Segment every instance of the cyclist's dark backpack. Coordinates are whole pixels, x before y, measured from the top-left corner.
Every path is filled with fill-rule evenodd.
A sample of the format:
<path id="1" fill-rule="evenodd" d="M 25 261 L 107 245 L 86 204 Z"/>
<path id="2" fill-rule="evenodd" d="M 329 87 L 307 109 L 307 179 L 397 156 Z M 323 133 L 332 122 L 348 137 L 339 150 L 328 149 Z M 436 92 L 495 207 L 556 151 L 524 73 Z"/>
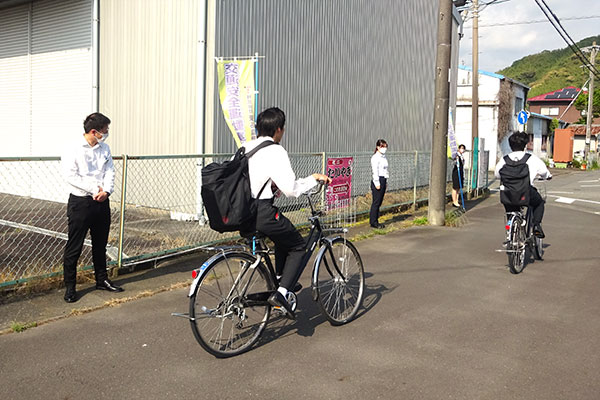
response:
<path id="1" fill-rule="evenodd" d="M 252 198 L 248 168 L 248 159 L 261 149 L 270 145 L 277 144 L 272 141 L 265 141 L 246 154 L 244 146 L 237 150 L 232 160 L 219 163 L 215 162 L 208 165 L 202 169 L 202 181 L 201 194 L 204 206 L 208 216 L 210 227 L 220 233 L 243 230 L 255 230 L 251 227 L 256 223 L 256 200 Z M 259 193 L 258 198 L 266 186 L 266 182 Z"/>
<path id="2" fill-rule="evenodd" d="M 529 204 L 530 194 L 530 183 L 529 170 L 527 162 L 531 155 L 527 153 L 520 161 L 514 161 L 509 158 L 508 155 L 504 157 L 505 165 L 500 169 L 499 174 L 501 178 L 501 183 L 504 187 L 500 192 L 500 200 L 502 204 L 513 206 L 524 206 Z"/>

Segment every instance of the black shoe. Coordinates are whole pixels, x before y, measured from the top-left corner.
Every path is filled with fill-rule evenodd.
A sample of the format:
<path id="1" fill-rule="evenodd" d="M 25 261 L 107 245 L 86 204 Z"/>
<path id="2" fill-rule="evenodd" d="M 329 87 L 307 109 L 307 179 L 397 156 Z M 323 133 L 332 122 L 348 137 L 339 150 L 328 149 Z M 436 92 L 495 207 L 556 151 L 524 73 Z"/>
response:
<path id="1" fill-rule="evenodd" d="M 65 302 L 69 303 L 73 303 L 77 301 L 78 300 L 76 291 L 74 287 L 71 288 L 67 287 L 65 293 L 64 298 Z"/>
<path id="2" fill-rule="evenodd" d="M 282 308 L 285 312 L 287 318 L 294 320 L 297 319 L 293 311 L 292 307 L 285 298 L 278 290 L 269 297 L 268 302 L 273 306 L 277 306 Z"/>
<path id="3" fill-rule="evenodd" d="M 545 235 L 540 224 L 538 224 L 534 226 L 534 228 L 533 232 L 536 237 L 541 238 L 545 238 Z"/>
<path id="4" fill-rule="evenodd" d="M 386 226 L 382 224 L 379 224 L 375 225 L 371 225 L 372 228 L 377 229 L 384 229 L 385 227 Z"/>
<path id="5" fill-rule="evenodd" d="M 113 284 L 110 280 L 106 279 L 105 281 L 99 282 L 96 283 L 96 289 L 101 290 L 106 290 L 112 292 L 122 292 L 125 290 L 120 287 Z"/>

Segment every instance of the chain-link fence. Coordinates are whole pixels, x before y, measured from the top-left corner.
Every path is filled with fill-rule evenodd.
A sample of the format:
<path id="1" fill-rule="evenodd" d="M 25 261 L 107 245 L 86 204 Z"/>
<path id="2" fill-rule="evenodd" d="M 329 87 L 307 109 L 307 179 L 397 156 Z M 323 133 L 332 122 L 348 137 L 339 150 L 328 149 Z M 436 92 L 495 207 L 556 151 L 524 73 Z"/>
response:
<path id="1" fill-rule="evenodd" d="M 200 246 L 234 237 L 237 234 L 219 234 L 209 228 L 202 205 L 200 193 L 202 167 L 212 162 L 229 159 L 232 154 L 205 155 L 114 157 L 116 175 L 114 193 L 110 196 L 111 222 L 107 251 L 109 266 L 125 266 L 195 249 Z M 0 158 L 0 287 L 22 283 L 33 277 L 42 277 L 62 274 L 63 253 L 67 238 L 66 204 L 69 190 L 61 175 L 60 159 L 56 157 Z M 390 177 L 384 205 L 416 202 L 426 197 L 429 178 L 430 152 L 388 152 Z M 304 177 L 316 172 L 325 173 L 327 157 L 353 157 L 352 182 L 352 213 L 367 212 L 370 205 L 371 153 L 348 154 L 315 153 L 290 155 L 292 166 L 298 177 Z M 305 198 L 286 198 L 282 195 L 275 202 L 294 224 L 305 224 L 309 215 L 308 203 Z M 87 239 L 78 266 L 83 269 L 91 268 L 91 241 Z M 317 207 L 324 207 L 325 196 L 321 194 L 312 197 Z M 447 179 L 451 177 L 451 163 L 449 162 Z"/>

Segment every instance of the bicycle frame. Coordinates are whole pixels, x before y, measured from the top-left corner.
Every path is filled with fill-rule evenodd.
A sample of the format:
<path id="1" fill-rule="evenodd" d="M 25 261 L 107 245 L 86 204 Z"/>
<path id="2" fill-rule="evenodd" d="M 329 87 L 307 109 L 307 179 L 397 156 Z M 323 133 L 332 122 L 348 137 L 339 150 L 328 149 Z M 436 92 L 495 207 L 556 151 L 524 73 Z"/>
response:
<path id="1" fill-rule="evenodd" d="M 272 284 L 276 287 L 278 282 L 274 268 L 270 256 L 270 249 L 266 245 L 263 238 L 254 236 L 251 240 L 251 247 L 243 246 L 232 246 L 217 248 L 213 248 L 221 251 L 205 262 L 199 269 L 195 270 L 195 276 L 187 296 L 191 297 L 195 292 L 199 284 L 202 280 L 208 266 L 214 261 L 215 257 L 226 257 L 229 252 L 241 251 L 247 252 L 256 258 L 252 264 L 242 269 L 234 280 L 233 290 L 243 278 L 250 268 L 253 272 L 259 264 L 264 261 L 264 265 L 267 267 Z M 336 229 L 323 229 L 320 222 L 321 211 L 315 210 L 310 195 L 318 194 L 320 190 L 311 193 L 307 196 L 311 211 L 311 217 L 308 218 L 312 225 L 306 240 L 305 253 L 302 258 L 300 267 L 294 280 L 294 284 L 297 282 L 307 265 L 314 251 L 317 246 L 327 245 L 333 265 L 331 267 L 325 258 L 324 264 L 328 272 L 333 275 L 332 267 L 341 278 L 347 280 L 338 266 L 331 248 L 331 239 L 327 238 L 327 234 L 342 233 L 348 231 L 344 228 Z M 267 301 L 268 295 L 273 292 L 266 292 L 252 295 L 251 301 L 253 305 L 264 305 Z M 313 299 L 316 295 L 314 288 L 316 287 L 316 273 L 313 273 L 311 284 L 313 288 Z M 247 284 L 238 295 L 244 296 L 247 289 Z"/>
<path id="2" fill-rule="evenodd" d="M 533 214 L 530 206 L 522 206 L 520 211 L 516 211 L 506 212 L 506 215 L 511 215 L 511 217 L 507 219 L 506 226 L 506 230 L 509 230 L 509 228 L 512 224 L 515 216 L 517 216 L 526 222 L 526 241 L 529 241 L 532 235 L 532 222 Z M 523 208 L 528 208 L 524 213 Z"/>

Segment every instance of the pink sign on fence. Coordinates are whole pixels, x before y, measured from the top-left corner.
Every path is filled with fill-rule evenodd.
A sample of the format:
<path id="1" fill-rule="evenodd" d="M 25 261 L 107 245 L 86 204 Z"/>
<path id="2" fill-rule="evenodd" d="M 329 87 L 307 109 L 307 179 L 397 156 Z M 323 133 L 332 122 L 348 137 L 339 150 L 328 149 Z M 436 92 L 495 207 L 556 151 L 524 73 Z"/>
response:
<path id="1" fill-rule="evenodd" d="M 326 175 L 332 179 L 332 183 L 328 186 L 326 194 L 328 208 L 337 208 L 346 204 L 345 200 L 350 199 L 351 195 L 353 157 L 342 157 L 338 158 L 327 158 L 327 168 Z"/>

